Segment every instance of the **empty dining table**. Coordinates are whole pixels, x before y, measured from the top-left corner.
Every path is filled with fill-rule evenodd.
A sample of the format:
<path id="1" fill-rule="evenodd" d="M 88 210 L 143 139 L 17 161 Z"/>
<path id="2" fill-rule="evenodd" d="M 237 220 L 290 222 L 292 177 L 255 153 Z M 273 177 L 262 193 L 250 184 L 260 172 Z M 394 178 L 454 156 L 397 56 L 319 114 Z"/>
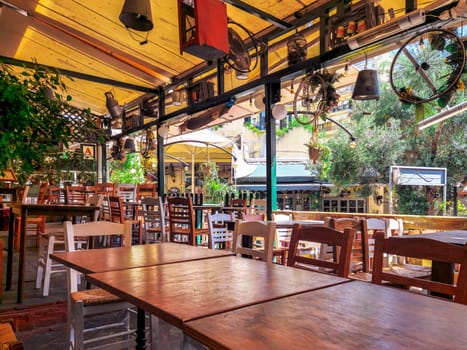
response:
<path id="1" fill-rule="evenodd" d="M 184 323 L 191 320 L 232 310 L 250 305 L 309 291 L 341 283 L 349 283 L 350 279 L 304 270 L 233 256 L 215 259 L 208 259 L 131 269 L 90 274 L 86 277 L 91 283 L 112 293 L 155 316 L 171 326 L 171 333 L 176 334 L 172 327 L 178 328 L 180 334 Z M 160 349 L 168 348 L 166 344 L 161 344 Z"/>
<path id="2" fill-rule="evenodd" d="M 52 259 L 87 275 L 94 272 L 125 270 L 131 275 L 131 271 L 140 267 L 168 264 L 206 259 L 219 258 L 233 255 L 232 251 L 222 250 L 214 250 L 167 242 L 168 243 L 140 245 L 125 247 L 108 248 L 89 250 L 85 250 L 70 252 L 59 252 L 50 255 Z M 137 325 L 138 329 L 136 349 L 144 349 L 146 340 L 144 335 L 145 331 L 145 314 L 143 309 L 138 308 L 137 313 Z"/>
<path id="3" fill-rule="evenodd" d="M 353 281 L 270 301 L 191 321 L 185 323 L 183 328 L 187 338 L 202 343 L 210 349 L 253 350 L 288 349 L 344 349 L 348 350 L 379 349 L 409 349 L 413 350 L 466 349 L 467 339 L 467 306 L 394 288 L 381 286 L 365 282 Z"/>

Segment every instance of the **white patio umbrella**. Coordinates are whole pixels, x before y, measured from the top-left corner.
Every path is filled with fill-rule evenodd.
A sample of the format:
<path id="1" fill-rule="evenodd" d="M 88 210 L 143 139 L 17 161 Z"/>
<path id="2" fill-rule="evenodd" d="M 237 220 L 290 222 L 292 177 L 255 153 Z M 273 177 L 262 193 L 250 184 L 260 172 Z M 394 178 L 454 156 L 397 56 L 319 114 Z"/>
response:
<path id="1" fill-rule="evenodd" d="M 208 129 L 206 129 L 168 138 L 164 144 L 164 153 L 168 158 L 175 159 L 187 163 L 191 163 L 191 168 L 192 184 L 194 184 L 194 173 L 195 163 L 206 163 L 215 162 L 230 163 L 237 158 L 232 151 L 235 146 L 233 141 L 214 132 Z M 191 190 L 194 191 L 194 185 Z"/>

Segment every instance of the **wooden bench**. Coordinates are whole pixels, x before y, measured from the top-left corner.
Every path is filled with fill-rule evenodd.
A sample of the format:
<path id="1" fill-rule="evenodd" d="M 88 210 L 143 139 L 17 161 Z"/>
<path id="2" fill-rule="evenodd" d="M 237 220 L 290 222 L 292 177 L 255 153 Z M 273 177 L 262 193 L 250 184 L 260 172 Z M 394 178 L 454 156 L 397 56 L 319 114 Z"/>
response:
<path id="1" fill-rule="evenodd" d="M 23 350 L 23 342 L 18 340 L 16 336 L 11 322 L 5 321 L 0 321 L 0 350 Z"/>

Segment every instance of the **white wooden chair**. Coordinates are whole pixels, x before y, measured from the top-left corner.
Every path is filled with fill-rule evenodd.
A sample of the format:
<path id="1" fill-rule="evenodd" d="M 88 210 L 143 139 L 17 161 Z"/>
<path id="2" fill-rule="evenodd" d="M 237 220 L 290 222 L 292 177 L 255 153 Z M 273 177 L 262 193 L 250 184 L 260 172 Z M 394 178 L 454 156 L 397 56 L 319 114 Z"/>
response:
<path id="1" fill-rule="evenodd" d="M 233 231 L 228 228 L 228 223 L 233 221 L 232 214 L 226 213 L 209 213 L 208 216 L 209 238 L 209 247 L 212 249 L 232 249 Z"/>
<path id="2" fill-rule="evenodd" d="M 130 329 L 129 321 L 131 305 L 122 301 L 117 297 L 99 288 L 78 290 L 78 272 L 67 267 L 67 279 L 69 294 L 69 299 L 67 304 L 68 310 L 67 334 L 70 344 L 70 349 L 78 349 L 91 348 L 97 343 L 100 349 L 104 348 L 102 342 L 110 343 L 105 348 L 112 349 L 128 348 L 134 346 L 134 339 L 130 335 L 134 335 L 135 329 Z M 105 221 L 97 221 L 74 225 L 69 221 L 64 222 L 65 250 L 71 252 L 75 250 L 76 238 L 81 239 L 85 237 L 91 239 L 96 236 L 119 235 L 124 246 L 131 243 L 131 223 L 122 224 Z M 125 310 L 123 320 L 117 321 L 115 316 L 109 317 L 111 320 L 109 324 L 100 323 L 89 328 L 85 328 L 85 317 L 110 312 L 116 313 Z M 104 335 L 102 330 L 108 330 Z"/>
<path id="3" fill-rule="evenodd" d="M 269 221 L 244 221 L 236 219 L 233 237 L 233 251 L 237 254 L 246 255 L 256 259 L 259 259 L 268 263 L 273 263 L 273 244 L 276 228 L 276 223 Z M 242 246 L 242 241 L 244 236 L 249 236 L 252 241 L 252 248 Z M 263 243 L 260 249 L 256 248 L 254 243 L 257 238 L 261 239 Z"/>
<path id="4" fill-rule="evenodd" d="M 63 224 L 50 223 L 46 225 L 45 232 L 40 235 L 39 246 L 38 253 L 39 253 L 36 276 L 36 289 L 42 288 L 42 296 L 48 296 L 50 287 L 51 277 L 53 274 L 66 272 L 65 268 L 62 264 L 55 262 L 50 258 L 50 254 L 64 250 L 65 246 L 63 228 Z M 99 217 L 104 195 L 92 195 L 87 199 L 87 204 L 95 206 L 99 208 L 94 214 L 92 220 L 97 221 Z M 86 242 L 81 240 L 77 242 L 77 243 L 81 249 Z M 82 218 L 81 217 L 83 223 L 87 219 Z"/>

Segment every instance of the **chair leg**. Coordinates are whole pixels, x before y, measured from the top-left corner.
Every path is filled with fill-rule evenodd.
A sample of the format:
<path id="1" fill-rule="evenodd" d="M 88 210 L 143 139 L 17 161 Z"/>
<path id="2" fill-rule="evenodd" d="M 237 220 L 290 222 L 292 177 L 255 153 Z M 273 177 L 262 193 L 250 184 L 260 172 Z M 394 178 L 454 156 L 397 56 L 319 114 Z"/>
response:
<path id="1" fill-rule="evenodd" d="M 46 255 L 44 258 L 45 264 L 43 281 L 42 286 L 42 295 L 44 296 L 48 296 L 49 294 L 50 283 L 52 266 L 52 258 L 51 260 L 50 255 L 54 250 L 55 242 L 55 238 L 53 235 L 48 237 L 48 243 L 47 248 Z"/>
<path id="2" fill-rule="evenodd" d="M 46 255 L 45 246 L 45 238 L 41 236 L 41 239 L 39 243 L 38 258 L 38 263 L 36 273 L 36 281 L 35 288 L 37 289 L 41 288 L 43 279 L 44 278 L 45 260 L 45 253 Z"/>

